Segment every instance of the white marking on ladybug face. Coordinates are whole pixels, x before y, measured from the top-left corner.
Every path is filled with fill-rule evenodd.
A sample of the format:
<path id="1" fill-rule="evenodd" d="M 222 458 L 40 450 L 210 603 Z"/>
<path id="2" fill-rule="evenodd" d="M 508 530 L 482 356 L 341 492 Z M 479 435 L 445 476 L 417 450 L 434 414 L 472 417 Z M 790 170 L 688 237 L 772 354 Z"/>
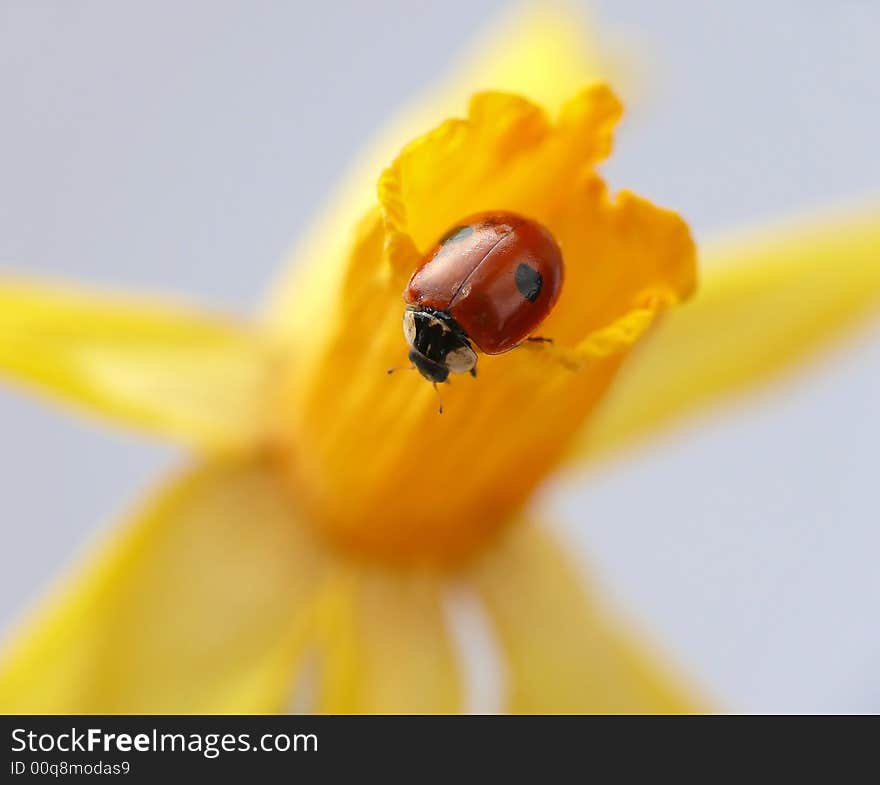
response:
<path id="1" fill-rule="evenodd" d="M 439 328 L 442 334 L 450 333 L 451 329 L 446 321 L 437 318 L 433 316 L 431 316 L 428 321 L 431 328 Z"/>
<path id="2" fill-rule="evenodd" d="M 403 318 L 403 329 L 406 341 L 412 348 L 416 337 L 416 332 L 415 315 L 413 311 L 405 310 Z"/>
<path id="3" fill-rule="evenodd" d="M 476 354 L 469 346 L 462 346 L 446 354 L 444 362 L 448 369 L 454 373 L 466 373 L 470 371 L 475 367 L 477 360 Z"/>

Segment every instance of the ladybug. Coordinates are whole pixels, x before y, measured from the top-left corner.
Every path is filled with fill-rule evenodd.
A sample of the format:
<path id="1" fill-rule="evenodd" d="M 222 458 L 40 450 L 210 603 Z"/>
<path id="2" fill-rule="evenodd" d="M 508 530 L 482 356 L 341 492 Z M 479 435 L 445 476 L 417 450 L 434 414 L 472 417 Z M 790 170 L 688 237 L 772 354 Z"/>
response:
<path id="1" fill-rule="evenodd" d="M 527 340 L 549 340 L 529 336 L 550 313 L 558 298 L 563 280 L 563 260 L 559 247 L 550 232 L 537 222 L 511 212 L 491 211 L 470 216 L 446 232 L 413 273 L 404 292 L 406 306 L 403 319 L 404 334 L 410 348 L 409 359 L 422 376 L 434 383 L 446 382 L 450 373 L 468 373 L 476 377 L 477 350 L 489 355 L 505 353 Z"/>

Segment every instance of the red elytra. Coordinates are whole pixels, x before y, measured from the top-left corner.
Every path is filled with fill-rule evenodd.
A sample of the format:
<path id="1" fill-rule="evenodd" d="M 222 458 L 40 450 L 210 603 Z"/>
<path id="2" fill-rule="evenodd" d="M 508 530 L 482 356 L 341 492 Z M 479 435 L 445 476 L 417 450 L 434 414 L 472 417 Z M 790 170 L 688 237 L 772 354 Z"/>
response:
<path id="1" fill-rule="evenodd" d="M 491 211 L 470 216 L 448 231 L 429 252 L 411 277 L 404 293 L 404 300 L 409 305 L 449 313 L 474 344 L 485 354 L 500 354 L 513 348 L 528 338 L 550 312 L 558 299 L 563 279 L 563 261 L 559 247 L 550 232 L 539 223 L 511 212 Z"/>

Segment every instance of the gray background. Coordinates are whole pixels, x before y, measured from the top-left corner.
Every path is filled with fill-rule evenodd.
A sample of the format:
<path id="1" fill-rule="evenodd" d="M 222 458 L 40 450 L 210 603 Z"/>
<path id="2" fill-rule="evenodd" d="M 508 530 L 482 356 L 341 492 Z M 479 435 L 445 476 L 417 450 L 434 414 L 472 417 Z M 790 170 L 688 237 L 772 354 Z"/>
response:
<path id="1" fill-rule="evenodd" d="M 286 248 L 368 137 L 394 109 L 438 74 L 468 36 L 506 6 L 489 0 L 360 3 L 202 2 L 3 2 L 0 12 L 0 262 L 30 271 L 190 294 L 208 302 L 243 310 L 255 305 Z M 562 480 L 545 494 L 563 529 L 577 540 L 616 600 L 731 708 L 758 711 L 880 711 L 880 656 L 877 471 L 880 330 L 874 328 L 819 368 L 670 437 L 583 478 Z M 871 192 L 880 188 L 880 80 L 880 4 L 871 0 L 754 0 L 720 4 L 693 0 L 605 0 L 592 5 L 606 28 L 632 33 L 641 47 L 647 101 L 627 120 L 608 173 L 613 185 L 632 187 L 688 215 L 699 235 Z M 158 476 L 172 459 L 172 450 L 68 416 L 0 388 L 0 509 L 4 538 L 0 553 L 0 622 L 5 626 L 97 527 Z"/>

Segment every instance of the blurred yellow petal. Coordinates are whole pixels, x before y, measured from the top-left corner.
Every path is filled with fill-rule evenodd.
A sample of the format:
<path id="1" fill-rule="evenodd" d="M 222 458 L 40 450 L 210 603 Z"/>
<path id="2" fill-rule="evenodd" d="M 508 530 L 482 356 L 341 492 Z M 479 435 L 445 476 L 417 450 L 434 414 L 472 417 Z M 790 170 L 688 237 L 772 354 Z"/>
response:
<path id="1" fill-rule="evenodd" d="M 608 152 L 620 105 L 607 87 L 598 85 L 579 91 L 552 121 L 541 108 L 518 96 L 494 93 L 475 95 L 467 118 L 448 120 L 407 146 L 379 182 L 380 208 L 366 214 L 346 255 L 322 260 L 325 268 L 337 267 L 340 284 L 334 288 L 303 287 L 289 325 L 297 346 L 297 362 L 288 368 L 277 431 L 292 487 L 318 525 L 359 553 L 397 560 L 453 560 L 473 549 L 509 520 L 564 453 L 616 371 L 618 363 L 659 312 L 690 294 L 695 276 L 694 248 L 686 224 L 677 216 L 627 192 L 611 196 L 593 167 Z M 402 332 L 403 290 L 417 254 L 466 214 L 489 209 L 519 211 L 544 223 L 560 242 L 566 264 L 566 280 L 558 303 L 541 330 L 555 341 L 552 346 L 480 358 L 478 379 L 458 378 L 443 387 L 444 413 L 438 417 L 436 391 L 414 372 L 388 376 L 385 369 L 406 364 L 407 348 Z"/>
<path id="2" fill-rule="evenodd" d="M 555 111 L 585 83 L 608 80 L 612 76 L 616 65 L 613 55 L 593 31 L 583 9 L 568 3 L 545 2 L 525 5 L 511 13 L 509 17 L 495 20 L 482 37 L 477 39 L 450 76 L 450 85 L 456 85 L 463 96 L 480 89 L 504 90 L 521 94 Z"/>
<path id="3" fill-rule="evenodd" d="M 319 630 L 320 679 L 317 709 L 325 713 L 451 713 L 463 710 L 462 688 L 455 651 L 447 630 L 441 602 L 441 582 L 437 576 L 419 571 L 388 570 L 361 565 L 337 565 L 335 574 L 325 585 L 319 605 Z"/>
<path id="4" fill-rule="evenodd" d="M 58 585 L 0 657 L 0 713 L 57 713 L 276 712 L 287 705 L 323 561 L 296 514 L 270 477 L 260 467 L 226 467 L 202 468 L 167 487 L 67 580 Z"/>
<path id="5" fill-rule="evenodd" d="M 811 217 L 706 248 L 701 254 L 701 282 L 696 296 L 686 305 L 670 313 L 634 353 L 575 448 L 575 456 L 591 458 L 629 444 L 709 406 L 778 376 L 828 346 L 864 317 L 880 313 L 880 206 L 875 205 Z"/>
<path id="6" fill-rule="evenodd" d="M 586 587 L 582 568 L 575 568 L 547 534 L 528 524 L 512 529 L 472 570 L 471 578 L 485 602 L 507 664 L 508 688 L 506 709 L 519 713 L 679 713 L 705 711 L 707 707 L 660 663 L 655 652 L 629 634 L 595 594 L 595 589 Z"/>
<path id="7" fill-rule="evenodd" d="M 65 287 L 53 287 L 4 277 L 0 282 L 0 375 L 92 412 L 206 449 L 231 449 L 255 443 L 263 427 L 266 382 L 270 369 L 270 348 L 254 332 L 230 321 L 180 306 Z"/>

